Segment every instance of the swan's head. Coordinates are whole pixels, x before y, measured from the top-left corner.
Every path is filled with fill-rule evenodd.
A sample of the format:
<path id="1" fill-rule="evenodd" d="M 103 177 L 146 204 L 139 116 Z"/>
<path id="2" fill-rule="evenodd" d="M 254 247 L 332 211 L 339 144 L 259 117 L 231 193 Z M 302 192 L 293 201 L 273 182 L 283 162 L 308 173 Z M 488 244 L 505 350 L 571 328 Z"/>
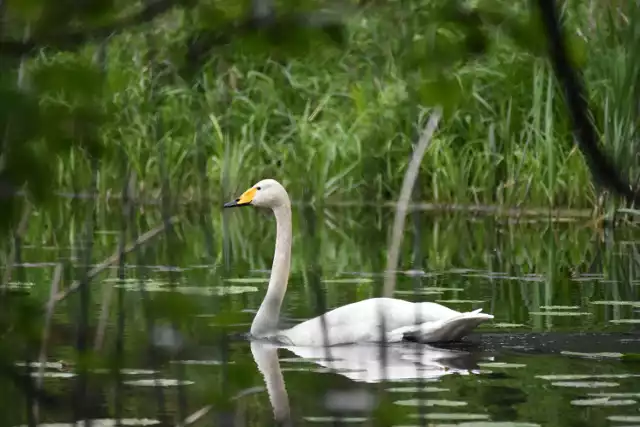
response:
<path id="1" fill-rule="evenodd" d="M 271 179 L 264 179 L 255 184 L 247 190 L 239 197 L 233 201 L 224 204 L 224 208 L 238 207 L 250 205 L 260 207 L 270 208 L 272 209 L 289 203 L 289 198 L 287 192 L 281 184 L 275 180 Z"/>

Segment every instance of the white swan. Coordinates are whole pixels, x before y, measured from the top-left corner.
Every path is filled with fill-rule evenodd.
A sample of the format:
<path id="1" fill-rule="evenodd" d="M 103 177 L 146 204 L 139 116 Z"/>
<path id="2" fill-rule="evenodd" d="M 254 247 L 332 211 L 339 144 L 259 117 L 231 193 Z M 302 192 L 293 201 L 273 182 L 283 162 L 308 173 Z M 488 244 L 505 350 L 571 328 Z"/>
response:
<path id="1" fill-rule="evenodd" d="M 255 184 L 234 201 L 224 204 L 225 208 L 250 205 L 272 209 L 276 220 L 277 228 L 275 249 L 270 279 L 265 297 L 251 325 L 250 333 L 252 337 L 274 339 L 287 345 L 304 346 L 318 346 L 368 342 L 398 342 L 409 338 L 420 342 L 455 341 L 461 339 L 482 322 L 493 318 L 491 314 L 481 313 L 481 309 L 470 312 L 461 313 L 436 303 L 426 302 L 415 303 L 393 298 L 373 298 L 345 305 L 285 330 L 278 330 L 279 316 L 288 281 L 292 238 L 291 206 L 288 194 L 280 183 L 272 179 L 264 179 Z M 386 333 L 382 334 L 383 322 Z"/>

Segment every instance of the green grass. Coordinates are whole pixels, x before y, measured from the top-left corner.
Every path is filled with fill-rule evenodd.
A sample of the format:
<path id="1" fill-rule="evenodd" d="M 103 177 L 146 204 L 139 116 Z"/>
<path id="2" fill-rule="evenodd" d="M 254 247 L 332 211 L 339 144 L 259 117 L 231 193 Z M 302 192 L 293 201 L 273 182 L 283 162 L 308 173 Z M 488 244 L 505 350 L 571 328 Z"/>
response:
<path id="1" fill-rule="evenodd" d="M 167 177 L 174 194 L 184 201 L 206 196 L 218 203 L 266 176 L 281 180 L 296 199 L 318 203 L 335 201 L 370 202 L 395 200 L 418 132 L 425 125 L 433 93 L 442 88 L 429 84 L 421 70 L 432 58 L 421 40 L 433 36 L 425 1 L 409 7 L 394 4 L 365 8 L 349 18 L 346 49 L 322 47 L 285 60 L 278 55 L 256 54 L 245 50 L 246 42 L 218 48 L 194 82 L 180 79 L 176 70 L 189 20 L 177 13 L 158 23 L 150 38 L 160 58 L 170 63 L 162 76 L 153 77 L 142 58 L 148 53 L 147 39 L 141 34 L 123 34 L 109 42 L 104 105 L 116 113 L 101 132 L 108 146 L 121 147 L 137 176 L 139 189 L 149 196 L 160 195 L 163 150 Z M 459 95 L 458 107 L 447 115 L 424 160 L 418 184 L 422 201 L 589 208 L 598 197 L 585 162 L 573 142 L 565 106 L 547 62 L 519 49 L 498 27 L 489 51 L 483 56 L 447 69 L 451 96 Z M 640 43 L 637 5 L 627 7 L 628 25 L 609 4 L 594 1 L 587 7 L 582 6 L 567 10 L 566 32 L 577 38 L 573 52 L 584 59 L 584 73 L 605 148 L 615 159 L 623 172 L 637 179 L 637 103 Z M 120 192 L 125 173 L 121 153 L 116 150 L 100 163 L 99 190 L 103 194 Z M 88 187 L 88 166 L 80 164 L 77 152 L 74 158 L 60 158 L 58 184 L 67 190 Z M 516 12 L 523 18 L 531 11 L 524 9 Z M 613 19 L 592 19 L 612 14 Z"/>

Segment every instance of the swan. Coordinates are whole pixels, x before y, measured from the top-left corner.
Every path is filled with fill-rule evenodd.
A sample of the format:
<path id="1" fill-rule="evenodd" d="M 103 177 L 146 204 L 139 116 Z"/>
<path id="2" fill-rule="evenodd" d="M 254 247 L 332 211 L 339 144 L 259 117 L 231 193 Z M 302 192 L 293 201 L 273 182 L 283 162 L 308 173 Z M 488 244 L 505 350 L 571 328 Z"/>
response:
<path id="1" fill-rule="evenodd" d="M 252 206 L 271 209 L 276 219 L 276 240 L 271 272 L 266 294 L 252 322 L 249 334 L 250 338 L 275 340 L 288 345 L 313 347 L 360 343 L 383 342 L 389 343 L 410 340 L 426 343 L 442 341 L 458 341 L 483 322 L 493 318 L 491 314 L 482 313 L 481 309 L 462 313 L 436 303 L 428 302 L 416 303 L 394 298 L 371 298 L 342 306 L 285 330 L 279 330 L 278 325 L 281 308 L 288 284 L 292 238 L 292 217 L 290 197 L 284 187 L 275 179 L 265 179 L 256 183 L 235 200 L 224 204 L 223 208 Z"/>

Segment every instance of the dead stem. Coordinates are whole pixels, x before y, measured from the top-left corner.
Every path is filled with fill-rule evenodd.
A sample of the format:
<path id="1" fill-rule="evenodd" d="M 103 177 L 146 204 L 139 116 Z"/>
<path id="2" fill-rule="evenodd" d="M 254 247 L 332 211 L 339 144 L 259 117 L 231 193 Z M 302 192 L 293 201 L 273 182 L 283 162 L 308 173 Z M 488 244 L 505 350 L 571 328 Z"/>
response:
<path id="1" fill-rule="evenodd" d="M 396 280 L 395 271 L 398 263 L 400 247 L 402 240 L 407 210 L 415 182 L 419 172 L 420 164 L 441 118 L 441 111 L 437 108 L 431 115 L 414 151 L 410 162 L 404 177 L 400 195 L 398 199 L 390 243 L 388 251 L 387 262 L 384 281 L 383 296 L 390 297 L 393 295 Z"/>

